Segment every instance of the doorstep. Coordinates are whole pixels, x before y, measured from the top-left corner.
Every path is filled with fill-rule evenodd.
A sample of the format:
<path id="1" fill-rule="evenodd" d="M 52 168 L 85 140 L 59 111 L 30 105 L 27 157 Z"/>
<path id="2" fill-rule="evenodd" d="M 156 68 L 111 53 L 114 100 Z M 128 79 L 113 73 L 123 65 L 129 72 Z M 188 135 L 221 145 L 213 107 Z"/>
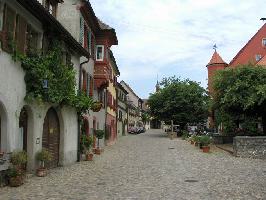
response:
<path id="1" fill-rule="evenodd" d="M 233 154 L 233 144 L 216 144 L 215 146 L 218 148 L 228 152 L 231 154 Z"/>

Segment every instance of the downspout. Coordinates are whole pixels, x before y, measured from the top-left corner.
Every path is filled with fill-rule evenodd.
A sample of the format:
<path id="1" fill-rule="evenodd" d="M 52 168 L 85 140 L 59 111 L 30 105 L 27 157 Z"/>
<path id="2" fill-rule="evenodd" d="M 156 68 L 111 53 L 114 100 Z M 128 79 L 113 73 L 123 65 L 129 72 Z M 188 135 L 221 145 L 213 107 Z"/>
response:
<path id="1" fill-rule="evenodd" d="M 77 158 L 77 162 L 80 162 L 80 145 L 81 131 L 81 127 L 80 129 L 81 124 L 81 120 L 80 115 L 82 113 L 78 113 L 78 120 L 77 118 L 78 126 L 78 145 Z M 78 92 L 81 92 L 81 88 L 82 82 L 81 83 L 82 71 L 82 66 L 87 63 L 89 62 L 89 58 L 88 60 L 81 63 L 79 69 L 79 87 Z"/>
<path id="2" fill-rule="evenodd" d="M 106 130 L 110 127 L 107 127 L 107 110 L 108 104 L 107 106 L 108 99 L 107 101 L 108 96 L 107 93 L 108 91 L 106 87 L 105 92 L 105 123 L 104 124 L 105 128 L 105 132 L 106 132 L 109 134 L 109 132 L 108 133 L 109 130 L 108 131 Z M 105 144 L 107 147 L 107 138 L 105 138 L 106 142 L 105 140 Z M 108 136 L 108 141 L 110 136 L 111 135 L 109 135 Z"/>

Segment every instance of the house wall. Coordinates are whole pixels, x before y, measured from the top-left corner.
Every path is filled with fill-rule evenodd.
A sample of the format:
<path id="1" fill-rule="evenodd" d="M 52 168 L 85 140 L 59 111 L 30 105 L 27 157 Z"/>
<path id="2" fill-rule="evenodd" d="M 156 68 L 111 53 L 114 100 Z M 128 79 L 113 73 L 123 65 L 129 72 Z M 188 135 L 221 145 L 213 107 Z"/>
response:
<path id="1" fill-rule="evenodd" d="M 0 59 L 1 63 L 0 68 L 0 78 L 1 82 L 0 87 L 0 106 L 1 128 L 1 150 L 8 153 L 17 150 L 22 150 L 21 139 L 19 125 L 19 118 L 21 110 L 24 106 L 26 108 L 28 116 L 27 133 L 27 145 L 28 165 L 28 169 L 32 170 L 36 167 L 35 154 L 42 149 L 42 139 L 44 119 L 49 108 L 54 107 L 57 112 L 60 124 L 60 136 L 59 159 L 59 165 L 67 165 L 73 163 L 77 160 L 77 145 L 78 141 L 77 136 L 77 132 L 78 128 L 77 123 L 77 117 L 76 110 L 71 107 L 61 107 L 54 105 L 43 103 L 44 104 L 29 103 L 24 101 L 24 97 L 26 96 L 26 87 L 24 79 L 25 74 L 18 61 L 14 62 L 11 55 L 1 50 L 0 51 Z M 42 24 L 22 7 L 16 4 L 16 2 L 4 1 L 2 2 L 7 2 L 10 7 L 17 11 L 18 14 L 24 17 L 27 21 L 35 30 L 39 32 L 39 47 L 41 47 L 42 35 Z M 76 76 L 76 82 L 78 86 L 78 79 L 80 56 L 73 53 L 72 58 L 72 62 L 77 73 Z M 2 15 L 3 3 L 0 6 L 0 18 Z"/>
<path id="2" fill-rule="evenodd" d="M 19 117 L 21 109 L 25 106 L 28 114 L 28 128 L 27 139 L 28 169 L 30 170 L 36 168 L 35 154 L 42 149 L 42 136 L 44 119 L 49 108 L 55 106 L 56 110 L 57 110 L 60 123 L 60 165 L 67 165 L 73 163 L 77 160 L 77 115 L 74 108 L 67 107 L 59 108 L 55 105 L 47 104 L 38 105 L 33 103 L 29 104 L 23 100 L 26 94 L 26 86 L 24 80 L 25 73 L 21 67 L 19 62 L 12 61 L 11 56 L 5 52 L 1 52 L 0 55 L 1 64 L 0 73 L 0 79 L 4 84 L 0 84 L 1 120 L 3 115 L 7 119 L 1 122 L 1 127 L 4 127 L 3 132 L 1 128 L 2 135 L 1 140 L 1 149 L 5 152 L 10 152 L 18 150 L 22 150 L 19 126 Z"/>
<path id="3" fill-rule="evenodd" d="M 78 0 L 68 0 L 58 4 L 57 17 L 58 21 L 66 28 L 77 41 L 79 41 L 80 37 L 80 17 L 81 15 L 78 9 L 80 1 Z"/>
<path id="4" fill-rule="evenodd" d="M 262 39 L 265 38 L 266 38 L 266 24 L 264 24 L 260 30 L 252 37 L 243 49 L 240 50 L 240 51 L 232 61 L 230 62 L 229 67 L 235 67 L 238 65 L 243 64 L 247 64 L 250 62 L 254 64 L 258 61 L 255 60 L 255 55 L 258 54 L 262 55 L 262 58 L 266 53 L 266 47 L 262 45 Z"/>

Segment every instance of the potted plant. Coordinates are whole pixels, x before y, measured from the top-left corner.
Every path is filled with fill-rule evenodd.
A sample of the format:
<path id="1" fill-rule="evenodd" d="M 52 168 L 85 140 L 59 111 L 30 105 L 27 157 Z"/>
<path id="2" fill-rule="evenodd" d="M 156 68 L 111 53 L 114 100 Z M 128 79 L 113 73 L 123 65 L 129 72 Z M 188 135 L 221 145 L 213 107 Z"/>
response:
<path id="1" fill-rule="evenodd" d="M 202 146 L 202 149 L 204 153 L 208 153 L 210 149 L 209 143 L 210 145 L 211 140 L 209 136 L 203 135 L 205 136 L 201 136 L 200 138 L 200 142 Z"/>
<path id="2" fill-rule="evenodd" d="M 27 155 L 25 151 L 16 151 L 18 152 L 13 152 L 11 155 L 10 162 L 13 166 L 19 170 L 24 171 L 25 171 L 26 167 L 27 159 Z"/>
<path id="3" fill-rule="evenodd" d="M 92 109 L 93 112 L 99 112 L 101 109 L 103 105 L 101 102 L 97 101 L 95 101 L 92 105 L 91 109 Z"/>
<path id="4" fill-rule="evenodd" d="M 198 147 L 200 143 L 200 137 L 202 136 L 195 136 L 194 141 L 195 146 Z"/>
<path id="5" fill-rule="evenodd" d="M 93 142 L 93 138 L 90 136 L 84 135 L 83 134 L 81 138 L 82 142 L 82 149 L 84 154 L 85 154 L 87 162 L 88 161 L 92 161 L 93 159 L 93 152 L 92 154 L 91 149 Z"/>
<path id="6" fill-rule="evenodd" d="M 23 184 L 24 182 L 24 175 L 22 171 L 13 166 L 14 167 L 9 168 L 8 170 L 8 174 L 7 174 L 9 178 L 9 185 L 12 187 L 17 187 Z"/>
<path id="7" fill-rule="evenodd" d="M 36 156 L 36 160 L 39 161 L 39 166 L 36 171 L 36 175 L 39 177 L 45 177 L 47 174 L 47 166 L 46 168 L 45 163 L 52 160 L 52 156 L 50 152 L 48 150 L 44 149 L 40 150 L 42 151 L 37 152 Z"/>
<path id="8" fill-rule="evenodd" d="M 191 145 L 194 145 L 195 141 L 195 139 L 197 136 L 196 135 L 192 135 L 190 139 Z"/>
<path id="9" fill-rule="evenodd" d="M 95 133 L 95 135 L 97 139 L 97 147 L 95 151 L 95 154 L 100 155 L 101 151 L 99 145 L 99 141 L 101 138 L 102 140 L 105 134 L 105 131 L 103 130 L 96 130 Z"/>
<path id="10" fill-rule="evenodd" d="M 182 131 L 182 137 L 181 135 L 182 140 L 186 140 L 184 139 L 188 138 L 188 132 L 186 131 Z"/>
<path id="11" fill-rule="evenodd" d="M 0 159 L 2 159 L 4 155 L 4 152 L 0 150 Z"/>
<path id="12" fill-rule="evenodd" d="M 26 165 L 27 161 L 27 155 L 25 151 L 17 151 L 19 152 L 14 152 L 11 154 L 10 163 L 12 164 L 8 171 L 8 174 L 10 186 L 15 187 L 17 187 L 23 184 L 24 182 Z"/>

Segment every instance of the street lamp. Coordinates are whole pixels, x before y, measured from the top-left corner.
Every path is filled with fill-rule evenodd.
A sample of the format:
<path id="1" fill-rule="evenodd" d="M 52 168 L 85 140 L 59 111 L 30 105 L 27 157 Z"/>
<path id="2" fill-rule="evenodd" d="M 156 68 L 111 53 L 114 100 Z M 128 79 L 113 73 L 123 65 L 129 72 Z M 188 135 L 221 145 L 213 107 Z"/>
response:
<path id="1" fill-rule="evenodd" d="M 45 79 L 43 81 L 43 89 L 47 90 L 48 88 L 48 81 L 49 80 Z"/>

